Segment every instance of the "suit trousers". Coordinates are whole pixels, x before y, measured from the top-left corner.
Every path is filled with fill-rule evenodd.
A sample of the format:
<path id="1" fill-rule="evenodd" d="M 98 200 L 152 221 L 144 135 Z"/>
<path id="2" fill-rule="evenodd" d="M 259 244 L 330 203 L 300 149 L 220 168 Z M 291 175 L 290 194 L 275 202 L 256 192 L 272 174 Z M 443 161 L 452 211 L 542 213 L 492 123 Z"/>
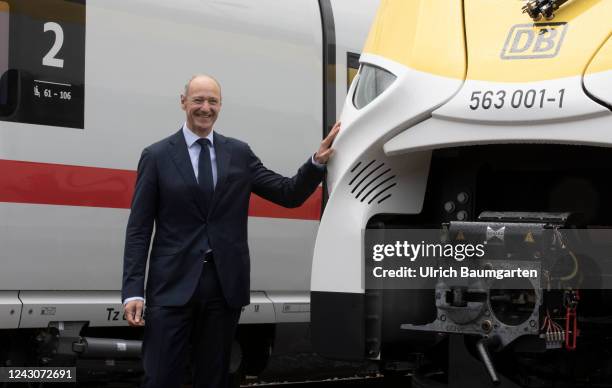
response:
<path id="1" fill-rule="evenodd" d="M 144 371 L 143 388 L 178 388 L 182 385 L 185 374 L 185 367 L 187 356 L 191 357 L 192 387 L 225 388 L 229 385 L 229 366 L 232 344 L 241 312 L 241 308 L 232 308 L 228 306 L 223 295 L 214 262 L 205 263 L 196 291 L 186 306 L 151 306 L 146 308 L 144 341 L 142 350 Z"/>

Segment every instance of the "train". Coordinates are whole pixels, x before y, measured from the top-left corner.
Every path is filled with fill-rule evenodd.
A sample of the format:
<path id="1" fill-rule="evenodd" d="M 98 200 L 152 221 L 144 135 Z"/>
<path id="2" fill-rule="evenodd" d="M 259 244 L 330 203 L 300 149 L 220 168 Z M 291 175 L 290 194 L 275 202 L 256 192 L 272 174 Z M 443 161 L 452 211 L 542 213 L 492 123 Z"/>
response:
<path id="1" fill-rule="evenodd" d="M 193 74 L 206 73 L 218 79 L 223 88 L 224 108 L 215 130 L 248 142 L 268 168 L 290 176 L 333 126 L 359 65 L 358 59 L 379 1 L 365 0 L 257 0 L 151 1 L 87 0 L 1 0 L 0 11 L 0 366 L 75 366 L 80 380 L 103 379 L 139 372 L 141 330 L 127 327 L 120 298 L 124 238 L 139 154 L 143 148 L 177 130 L 184 121 L 179 97 L 186 82 Z M 249 242 L 252 260 L 251 303 L 243 309 L 232 360 L 232 370 L 255 375 L 263 369 L 270 354 L 276 349 L 296 342 L 293 335 L 307 335 L 310 318 L 310 275 L 317 228 L 327 197 L 326 187 L 320 187 L 301 208 L 284 209 L 253 195 L 249 212 Z"/>
<path id="2" fill-rule="evenodd" d="M 373 360 L 390 374 L 412 375 L 413 386 L 485 387 L 611 386 L 612 288 L 609 283 L 612 214 L 610 174 L 612 166 L 612 2 L 592 0 L 463 0 L 382 0 L 360 58 L 360 68 L 342 108 L 342 130 L 335 142 L 336 156 L 328 167 L 329 198 L 318 229 L 311 278 L 311 320 L 314 349 L 321 355 L 343 360 Z M 447 278 L 444 271 L 414 279 L 381 278 L 380 262 L 398 263 L 403 243 L 426 246 L 440 244 L 455 249 L 474 243 L 490 252 L 484 258 L 471 260 L 467 271 L 511 271 L 516 263 L 535 272 L 514 283 L 495 283 L 500 279 L 482 274 L 473 279 Z M 372 259 L 375 244 L 385 249 L 383 256 Z M 444 258 L 434 257 L 426 263 L 441 264 Z"/>

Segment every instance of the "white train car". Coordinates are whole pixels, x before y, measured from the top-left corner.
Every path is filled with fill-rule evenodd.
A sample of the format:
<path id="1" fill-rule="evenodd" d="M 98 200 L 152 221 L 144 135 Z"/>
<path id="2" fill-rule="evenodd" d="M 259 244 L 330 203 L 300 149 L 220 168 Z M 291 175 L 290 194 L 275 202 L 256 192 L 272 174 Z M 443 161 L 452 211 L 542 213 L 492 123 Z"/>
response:
<path id="1" fill-rule="evenodd" d="M 121 353 L 105 351 L 117 344 L 108 338 L 138 339 L 140 331 L 126 327 L 120 299 L 123 243 L 138 157 L 143 148 L 177 130 L 185 120 L 178 101 L 184 83 L 194 73 L 214 74 L 223 86 L 224 107 L 215 130 L 248 142 L 268 167 L 291 176 L 304 158 L 314 150 L 336 119 L 378 2 L 369 0 L 257 0 L 154 1 L 84 0 L 1 0 L 0 5 L 0 285 L 0 362 L 4 363 L 71 363 L 77 358 L 91 358 L 91 365 L 104 358 L 123 357 Z M 285 210 L 255 196 L 251 199 L 249 227 L 252 262 L 251 303 L 243 312 L 240 329 L 242 352 L 250 361 L 269 352 L 278 323 L 308 323 L 311 259 L 325 195 L 322 187 L 300 208 Z M 82 343 L 89 336 L 89 347 L 75 352 L 69 344 Z M 138 343 L 128 342 L 126 353 L 137 354 Z"/>

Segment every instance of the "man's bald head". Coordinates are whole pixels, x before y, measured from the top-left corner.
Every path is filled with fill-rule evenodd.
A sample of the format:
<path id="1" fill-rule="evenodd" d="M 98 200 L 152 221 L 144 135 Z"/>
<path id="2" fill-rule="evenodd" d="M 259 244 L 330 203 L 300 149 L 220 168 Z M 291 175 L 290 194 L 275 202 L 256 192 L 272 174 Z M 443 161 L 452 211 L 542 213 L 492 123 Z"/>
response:
<path id="1" fill-rule="evenodd" d="M 186 119 L 187 127 L 200 137 L 206 137 L 211 132 L 221 110 L 222 105 L 220 84 L 213 77 L 206 75 L 196 75 L 191 78 L 185 86 L 185 94 L 181 96 L 181 104 L 182 108 L 186 113 Z"/>
<path id="2" fill-rule="evenodd" d="M 184 90 L 184 96 L 188 96 L 190 91 L 190 87 L 193 81 L 197 79 L 198 80 L 208 80 L 214 82 L 217 86 L 219 91 L 219 95 L 221 95 L 221 87 L 219 82 L 213 77 L 209 75 L 205 74 L 197 74 L 195 75 L 194 75 L 189 79 L 185 85 Z"/>

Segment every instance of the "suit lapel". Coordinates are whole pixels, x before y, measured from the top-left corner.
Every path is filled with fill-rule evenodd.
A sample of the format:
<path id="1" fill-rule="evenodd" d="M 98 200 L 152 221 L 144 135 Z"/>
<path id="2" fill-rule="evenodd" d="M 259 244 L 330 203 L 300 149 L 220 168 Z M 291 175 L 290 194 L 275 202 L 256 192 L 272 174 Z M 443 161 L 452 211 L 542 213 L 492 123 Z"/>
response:
<path id="1" fill-rule="evenodd" d="M 184 136 L 181 129 L 174 135 L 170 138 L 169 147 L 169 152 L 174 163 L 192 195 L 199 208 L 203 215 L 207 214 L 206 210 L 207 206 L 201 193 L 194 173 Z"/>
<path id="2" fill-rule="evenodd" d="M 213 211 L 212 210 L 220 198 L 224 183 L 227 177 L 231 158 L 231 147 L 224 136 L 213 131 L 214 141 L 214 145 L 216 157 L 217 171 L 217 181 L 211 206 L 209 211 Z"/>

